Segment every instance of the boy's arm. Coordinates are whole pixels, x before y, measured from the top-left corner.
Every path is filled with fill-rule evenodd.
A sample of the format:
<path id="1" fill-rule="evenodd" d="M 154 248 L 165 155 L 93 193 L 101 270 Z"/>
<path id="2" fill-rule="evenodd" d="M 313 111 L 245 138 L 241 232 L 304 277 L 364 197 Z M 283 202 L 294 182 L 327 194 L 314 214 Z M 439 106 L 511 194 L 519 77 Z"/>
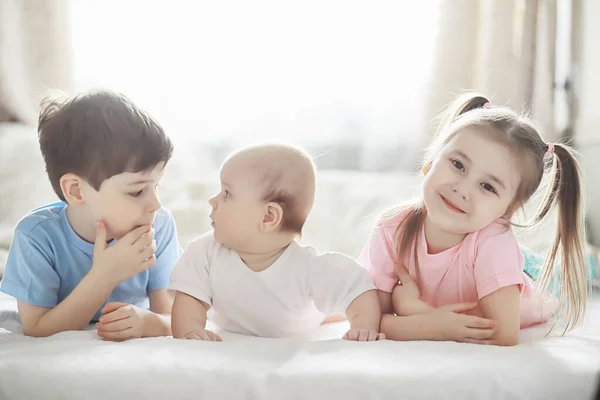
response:
<path id="1" fill-rule="evenodd" d="M 18 308 L 23 330 L 25 335 L 36 337 L 43 337 L 52 335 L 62 331 L 85 329 L 90 321 L 115 287 L 104 280 L 97 270 L 92 269 L 69 295 L 59 304 L 53 308 L 37 307 L 18 299 Z"/>
<path id="2" fill-rule="evenodd" d="M 151 267 L 155 261 L 154 253 L 155 249 L 153 242 L 154 235 L 150 226 L 142 226 L 130 232 L 109 248 L 106 243 L 106 230 L 103 224 L 98 223 L 94 251 L 94 263 L 90 271 L 64 300 L 54 307 L 48 308 L 35 306 L 23 301 L 18 302 L 19 312 L 25 335 L 40 337 L 50 335 L 63 331 L 84 329 L 89 323 L 99 308 L 106 300 L 114 288 L 121 282 Z"/>
<path id="3" fill-rule="evenodd" d="M 171 336 L 171 319 L 170 317 L 174 300 L 167 289 L 159 289 L 149 291 L 150 313 L 146 314 L 146 320 L 144 324 L 144 337 Z"/>

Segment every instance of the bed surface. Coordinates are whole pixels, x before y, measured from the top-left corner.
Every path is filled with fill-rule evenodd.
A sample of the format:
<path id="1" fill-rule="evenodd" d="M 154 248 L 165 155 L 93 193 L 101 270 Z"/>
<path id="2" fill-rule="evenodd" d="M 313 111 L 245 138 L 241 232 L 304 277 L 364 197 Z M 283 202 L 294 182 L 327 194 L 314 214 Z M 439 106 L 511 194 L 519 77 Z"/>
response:
<path id="1" fill-rule="evenodd" d="M 400 398 L 441 399 L 590 399 L 595 392 L 600 374 L 600 298 L 593 301 L 584 325 L 566 337 L 544 337 L 547 326 L 522 330 L 519 346 L 508 348 L 441 342 L 396 342 L 354 343 L 337 339 L 347 328 L 347 323 L 332 324 L 323 328 L 312 340 L 285 340 L 248 337 L 222 332 L 223 343 L 175 340 L 171 338 L 151 338 L 119 343 L 106 343 L 98 339 L 94 331 L 66 332 L 42 339 L 29 338 L 20 334 L 15 300 L 0 293 L 0 398 L 39 399 L 91 399 L 126 398 L 163 399 L 170 397 L 181 399 L 367 399 Z"/>

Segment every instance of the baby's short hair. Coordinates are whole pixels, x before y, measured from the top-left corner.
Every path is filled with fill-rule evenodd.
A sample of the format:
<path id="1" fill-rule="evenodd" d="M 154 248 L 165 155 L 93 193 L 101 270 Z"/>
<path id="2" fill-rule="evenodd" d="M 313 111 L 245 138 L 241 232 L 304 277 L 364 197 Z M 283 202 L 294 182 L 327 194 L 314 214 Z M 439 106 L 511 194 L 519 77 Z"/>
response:
<path id="1" fill-rule="evenodd" d="M 74 97 L 65 99 L 48 99 L 42 102 L 38 128 L 40 148 L 45 162 L 47 174 L 55 192 L 60 199 L 65 201 L 60 184 L 60 178 L 67 173 L 73 173 L 80 176 L 98 191 L 105 179 L 124 172 L 136 172 L 149 170 L 161 162 L 169 162 L 173 151 L 172 141 L 165 135 L 163 128 L 146 112 L 136 106 L 124 95 L 108 91 L 100 91 L 96 90 L 80 94 Z"/>
<path id="2" fill-rule="evenodd" d="M 292 232 L 302 235 L 302 229 L 313 206 L 315 194 L 315 167 L 310 155 L 300 148 L 286 144 L 270 143 L 251 146 L 241 150 L 232 156 L 248 155 L 255 160 L 250 162 L 250 168 L 255 170 L 258 175 L 258 182 L 264 189 L 262 200 L 266 202 L 273 202 L 279 204 L 284 212 L 281 224 L 281 229 L 288 232 Z"/>

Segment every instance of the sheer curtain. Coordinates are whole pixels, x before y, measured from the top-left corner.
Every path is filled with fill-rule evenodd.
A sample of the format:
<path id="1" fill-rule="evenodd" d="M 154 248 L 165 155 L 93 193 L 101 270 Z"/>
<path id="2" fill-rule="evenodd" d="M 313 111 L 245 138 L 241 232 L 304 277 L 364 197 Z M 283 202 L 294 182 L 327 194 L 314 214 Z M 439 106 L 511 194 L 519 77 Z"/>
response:
<path id="1" fill-rule="evenodd" d="M 203 154 L 210 162 L 218 163 L 231 148 L 258 140 L 275 140 L 291 142 L 305 146 L 316 156 L 321 168 L 376 170 L 407 167 L 426 124 L 426 97 L 436 33 L 439 1 L 317 1 L 287 2 L 262 0 L 250 2 L 108 0 L 100 1 L 70 1 L 74 82 L 78 90 L 102 86 L 124 92 L 155 115 L 180 147 L 194 154 Z"/>

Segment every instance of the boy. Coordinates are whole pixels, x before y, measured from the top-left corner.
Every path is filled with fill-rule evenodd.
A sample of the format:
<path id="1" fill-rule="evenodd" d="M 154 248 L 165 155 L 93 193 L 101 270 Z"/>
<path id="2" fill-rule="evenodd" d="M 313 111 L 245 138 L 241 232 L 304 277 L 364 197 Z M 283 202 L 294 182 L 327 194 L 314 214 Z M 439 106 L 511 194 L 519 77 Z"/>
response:
<path id="1" fill-rule="evenodd" d="M 174 338 L 221 341 L 219 336 L 205 329 L 208 310 L 212 321 L 223 329 L 239 333 L 267 337 L 300 337 L 311 332 L 324 322 L 326 314 L 346 313 L 351 328 L 343 338 L 351 340 L 371 341 L 385 338 L 379 331 L 381 314 L 379 301 L 372 281 L 367 271 L 351 258 L 338 253 L 318 253 L 313 247 L 300 245 L 295 239 L 299 235 L 313 205 L 315 192 L 315 172 L 311 158 L 296 148 L 278 145 L 265 145 L 247 148 L 232 155 L 221 168 L 221 192 L 209 200 L 212 207 L 211 219 L 214 233 L 202 236 L 190 244 L 172 273 L 170 288 L 176 290 L 172 316 L 172 330 Z"/>
<path id="2" fill-rule="evenodd" d="M 172 301 L 166 289 L 172 268 L 181 253 L 173 217 L 159 205 L 156 187 L 172 154 L 173 146 L 161 127 L 146 113 L 138 108 L 122 95 L 104 91 L 94 91 L 63 101 L 51 101 L 44 106 L 40 115 L 38 130 L 40 146 L 50 183 L 61 202 L 47 205 L 32 211 L 19 222 L 14 233 L 0 290 L 16 298 L 24 334 L 29 336 L 44 337 L 63 331 L 84 329 L 92 321 L 96 321 L 97 334 L 105 340 L 119 341 L 139 337 L 170 335 L 170 313 Z"/>

